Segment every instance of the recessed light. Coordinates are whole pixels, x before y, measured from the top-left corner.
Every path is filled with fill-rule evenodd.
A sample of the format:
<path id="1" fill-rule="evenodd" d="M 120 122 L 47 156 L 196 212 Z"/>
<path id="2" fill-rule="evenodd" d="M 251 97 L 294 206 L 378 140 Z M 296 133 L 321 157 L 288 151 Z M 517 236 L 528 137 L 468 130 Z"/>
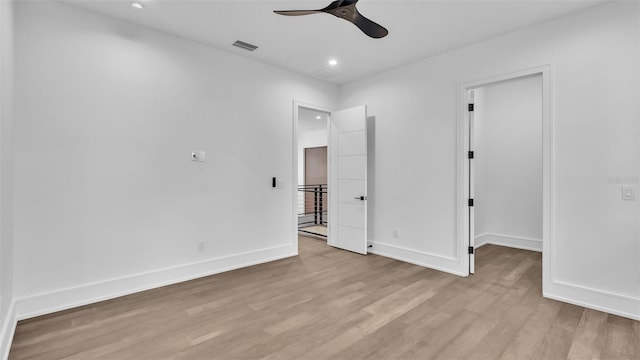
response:
<path id="1" fill-rule="evenodd" d="M 316 119 L 320 120 L 322 118 L 319 114 L 317 117 L 316 115 Z"/>
<path id="2" fill-rule="evenodd" d="M 130 4 L 133 8 L 138 9 L 143 9 L 144 7 L 141 3 L 137 2 L 133 2 Z"/>
<path id="3" fill-rule="evenodd" d="M 329 65 L 332 66 L 336 66 L 338 64 L 337 60 L 333 59 L 329 60 Z"/>

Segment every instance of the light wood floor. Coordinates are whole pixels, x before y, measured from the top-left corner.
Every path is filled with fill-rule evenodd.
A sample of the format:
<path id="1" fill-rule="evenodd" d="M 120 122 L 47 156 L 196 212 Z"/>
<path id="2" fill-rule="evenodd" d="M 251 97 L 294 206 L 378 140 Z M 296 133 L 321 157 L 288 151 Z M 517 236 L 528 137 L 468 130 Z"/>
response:
<path id="1" fill-rule="evenodd" d="M 640 322 L 547 299 L 541 297 L 541 256 L 537 253 L 487 245 L 477 251 L 477 275 L 463 278 L 374 255 L 362 256 L 328 247 L 323 241 L 300 237 L 300 256 L 229 272 L 20 322 L 17 328 L 10 359 L 333 359 L 598 359 L 640 359 Z"/>

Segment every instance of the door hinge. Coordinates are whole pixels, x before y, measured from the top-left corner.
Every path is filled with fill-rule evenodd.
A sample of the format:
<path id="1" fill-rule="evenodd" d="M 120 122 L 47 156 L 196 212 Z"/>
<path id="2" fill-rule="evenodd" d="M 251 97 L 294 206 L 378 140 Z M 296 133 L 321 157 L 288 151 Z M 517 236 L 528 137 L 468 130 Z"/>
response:
<path id="1" fill-rule="evenodd" d="M 470 103 L 472 104 L 468 104 L 468 111 L 470 112 L 474 111 L 474 104 Z"/>
<path id="2" fill-rule="evenodd" d="M 474 159 L 474 151 L 468 151 L 468 159 Z"/>
<path id="3" fill-rule="evenodd" d="M 468 206 L 472 207 L 473 205 L 474 207 L 474 199 L 468 199 Z"/>
<path id="4" fill-rule="evenodd" d="M 468 254 L 474 254 L 474 247 L 470 246 L 468 248 Z"/>

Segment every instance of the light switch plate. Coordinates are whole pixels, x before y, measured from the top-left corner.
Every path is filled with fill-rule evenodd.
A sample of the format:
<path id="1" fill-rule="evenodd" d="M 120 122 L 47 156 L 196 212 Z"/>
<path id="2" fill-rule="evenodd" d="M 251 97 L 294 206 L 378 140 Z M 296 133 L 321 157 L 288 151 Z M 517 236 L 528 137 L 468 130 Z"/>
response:
<path id="1" fill-rule="evenodd" d="M 632 201 L 636 200 L 636 186 L 634 185 L 622 185 L 622 199 L 624 200 L 628 200 Z"/>

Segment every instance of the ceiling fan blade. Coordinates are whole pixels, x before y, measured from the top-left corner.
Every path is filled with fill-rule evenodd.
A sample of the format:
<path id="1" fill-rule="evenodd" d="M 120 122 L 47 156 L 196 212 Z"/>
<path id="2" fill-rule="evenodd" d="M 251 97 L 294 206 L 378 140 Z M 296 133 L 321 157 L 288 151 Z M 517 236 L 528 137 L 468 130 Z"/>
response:
<path id="1" fill-rule="evenodd" d="M 331 13 L 335 10 L 341 8 L 351 7 L 356 5 L 356 3 L 360 0 L 335 0 L 326 7 L 322 9 L 321 10 L 321 11 Z"/>
<path id="2" fill-rule="evenodd" d="M 321 13 L 323 11 L 317 10 L 289 10 L 279 11 L 275 10 L 274 13 L 287 16 L 297 16 L 308 15 L 317 13 Z"/>
<path id="3" fill-rule="evenodd" d="M 367 35 L 373 38 L 382 38 L 388 35 L 388 30 L 382 26 L 360 14 L 357 9 L 354 8 L 355 12 L 355 16 L 352 18 L 351 22 Z"/>
<path id="4" fill-rule="evenodd" d="M 295 16 L 308 15 L 318 13 L 327 13 L 343 19 L 352 23 L 358 27 L 361 31 L 370 37 L 375 38 L 381 38 L 388 35 L 388 30 L 380 25 L 360 14 L 356 7 L 357 0 L 335 0 L 326 7 L 318 10 L 296 10 L 274 11 L 277 14 L 289 16 Z"/>

